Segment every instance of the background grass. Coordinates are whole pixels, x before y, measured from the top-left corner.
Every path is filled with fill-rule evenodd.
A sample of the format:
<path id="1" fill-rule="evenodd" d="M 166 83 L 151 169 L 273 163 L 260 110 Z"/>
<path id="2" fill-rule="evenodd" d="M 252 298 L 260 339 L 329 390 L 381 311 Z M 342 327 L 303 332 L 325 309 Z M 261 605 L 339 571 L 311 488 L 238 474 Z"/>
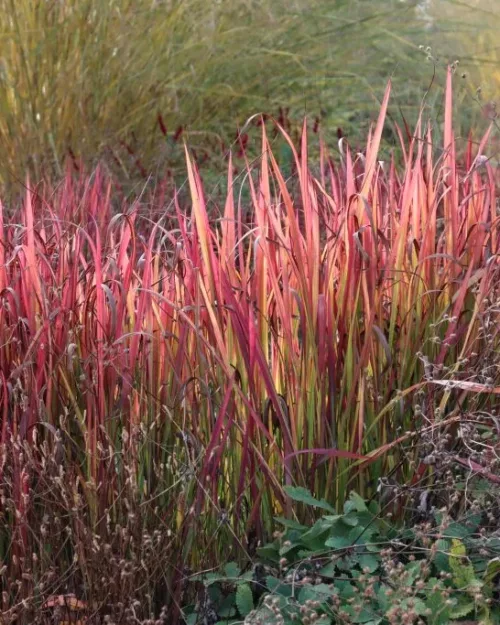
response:
<path id="1" fill-rule="evenodd" d="M 209 169 L 219 176 L 218 160 L 235 138 L 235 132 L 251 114 L 265 112 L 280 117 L 280 107 L 287 109 L 290 119 L 300 119 L 304 113 L 320 117 L 326 134 L 334 138 L 338 126 L 353 139 L 362 135 L 375 112 L 389 76 L 394 76 L 394 101 L 389 115 L 413 121 L 433 75 L 433 66 L 438 56 L 438 73 L 460 52 L 468 66 L 485 52 L 484 73 L 496 52 L 488 46 L 495 26 L 488 8 L 453 2 L 428 3 L 387 0 L 326 1 L 322 0 L 235 0 L 230 3 L 140 0 L 79 1 L 0 0 L 0 157 L 2 164 L 0 183 L 7 192 L 30 172 L 34 181 L 61 176 L 68 156 L 93 164 L 103 158 L 124 183 L 184 163 L 176 142 L 187 130 L 190 146 L 212 162 Z M 481 117 L 471 84 L 459 87 L 457 101 L 478 123 Z M 436 80 L 426 105 L 441 110 L 443 80 Z M 471 12 L 475 17 L 474 28 L 462 36 Z M 457 21 L 463 26 L 457 43 Z M 478 48 L 479 34 L 484 45 Z"/>

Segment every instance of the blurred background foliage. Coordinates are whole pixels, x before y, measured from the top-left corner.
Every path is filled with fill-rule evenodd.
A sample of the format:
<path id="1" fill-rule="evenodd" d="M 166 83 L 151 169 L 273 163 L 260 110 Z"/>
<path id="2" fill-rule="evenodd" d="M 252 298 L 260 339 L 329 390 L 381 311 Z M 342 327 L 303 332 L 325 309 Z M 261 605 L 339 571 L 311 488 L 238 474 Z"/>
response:
<path id="1" fill-rule="evenodd" d="M 394 85 L 389 119 L 403 125 L 403 117 L 412 125 L 425 98 L 426 116 L 440 122 L 446 64 L 459 60 L 455 90 L 464 135 L 471 128 L 484 129 L 495 110 L 493 103 L 500 84 L 500 47 L 496 38 L 500 24 L 500 0 L 213 0 L 0 0 L 0 184 L 4 193 L 21 188 L 28 171 L 33 182 L 60 177 L 68 161 L 94 166 L 98 159 L 118 175 L 125 188 L 149 177 L 184 171 L 182 141 L 186 136 L 200 163 L 207 162 L 208 175 L 218 176 L 226 165 L 223 157 L 250 115 L 266 113 L 290 128 L 306 114 L 317 121 L 327 142 L 335 144 L 338 128 L 355 143 L 378 113 L 378 102 L 390 76 Z M 385 138 L 391 140 L 390 128 Z"/>

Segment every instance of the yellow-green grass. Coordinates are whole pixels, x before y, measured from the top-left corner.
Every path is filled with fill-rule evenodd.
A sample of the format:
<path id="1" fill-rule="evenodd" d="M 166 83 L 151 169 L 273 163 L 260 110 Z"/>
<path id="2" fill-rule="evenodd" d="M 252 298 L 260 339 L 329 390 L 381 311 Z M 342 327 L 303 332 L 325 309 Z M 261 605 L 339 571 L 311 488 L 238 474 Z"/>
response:
<path id="1" fill-rule="evenodd" d="M 498 33 L 500 26 L 500 4 L 495 0 L 445 0 L 438 2 L 427 2 L 426 11 L 437 40 L 433 53 L 446 59 L 459 59 L 460 63 L 457 70 L 463 84 L 460 108 L 464 128 L 475 126 L 495 117 L 495 104 L 500 92 L 500 47 L 498 43 Z"/>
<path id="2" fill-rule="evenodd" d="M 324 128 L 333 133 L 339 127 L 352 136 L 361 136 L 390 75 L 394 74 L 395 116 L 415 117 L 434 70 L 417 44 L 428 41 L 413 4 L 392 1 L 260 0 L 234 0 L 230 2 L 126 0 L 66 0 L 0 0 L 0 186 L 8 187 L 23 180 L 29 170 L 34 181 L 62 174 L 67 157 L 93 162 L 102 157 L 124 182 L 137 175 L 140 179 L 180 164 L 182 157 L 173 138 L 178 137 L 180 126 L 188 132 L 190 147 L 210 153 L 212 169 L 219 171 L 220 157 L 234 137 L 237 128 L 252 114 L 263 112 L 278 116 L 279 107 L 289 107 L 291 116 L 299 118 L 305 113 L 322 116 Z"/>

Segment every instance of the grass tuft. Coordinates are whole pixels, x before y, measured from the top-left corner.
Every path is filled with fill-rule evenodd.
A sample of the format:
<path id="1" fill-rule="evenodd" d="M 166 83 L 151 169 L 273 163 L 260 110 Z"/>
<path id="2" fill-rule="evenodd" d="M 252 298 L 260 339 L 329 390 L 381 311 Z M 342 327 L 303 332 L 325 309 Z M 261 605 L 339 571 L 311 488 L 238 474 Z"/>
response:
<path id="1" fill-rule="evenodd" d="M 364 151 L 355 153 L 344 139 L 335 159 L 321 141 L 319 166 L 309 163 L 310 125 L 305 121 L 299 143 L 278 128 L 292 155 L 285 174 L 270 146 L 271 126 L 262 124 L 261 159 L 246 164 L 245 176 L 234 177 L 231 158 L 228 163 L 227 195 L 221 208 L 210 206 L 200 170 L 186 147 L 189 195 L 176 193 L 153 224 L 138 201 L 115 210 L 113 185 L 98 168 L 91 176 L 68 174 L 53 192 L 29 192 L 15 211 L 0 211 L 0 553 L 4 610 L 15 610 L 20 600 L 54 594 L 70 583 L 97 603 L 133 595 L 153 606 L 152 588 L 179 606 L 187 567 L 198 568 L 228 559 L 228 549 L 239 558 L 251 558 L 256 544 L 272 534 L 275 514 L 292 515 L 290 487 L 303 487 L 339 510 L 353 488 L 365 499 L 375 495 L 381 480 L 391 475 L 399 484 L 432 483 L 434 469 L 427 450 L 436 438 L 460 446 L 462 420 L 475 411 L 492 412 L 500 390 L 498 177 L 488 158 L 490 132 L 476 144 L 470 138 L 463 161 L 457 156 L 452 115 L 452 69 L 446 85 L 444 144 L 434 144 L 432 127 L 420 120 L 409 138 L 396 126 L 404 162 L 381 161 L 379 151 L 392 87 L 388 84 L 376 125 L 370 130 Z M 486 475 L 494 473 L 480 456 L 467 466 Z M 144 578 L 138 586 L 129 559 L 139 564 Z M 468 463 L 466 450 L 459 450 L 460 461 Z M 296 512 L 309 520 L 310 509 Z M 116 581 L 103 585 L 103 574 Z"/>

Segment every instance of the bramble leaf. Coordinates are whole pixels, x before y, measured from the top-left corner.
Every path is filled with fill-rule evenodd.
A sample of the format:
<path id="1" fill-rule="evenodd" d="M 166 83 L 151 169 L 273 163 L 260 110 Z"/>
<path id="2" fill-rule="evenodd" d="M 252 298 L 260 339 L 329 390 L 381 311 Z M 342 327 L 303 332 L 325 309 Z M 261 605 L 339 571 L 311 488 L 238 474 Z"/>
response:
<path id="1" fill-rule="evenodd" d="M 244 618 L 252 611 L 254 607 L 253 602 L 253 597 L 251 589 L 248 583 L 238 585 L 236 596 L 236 604 L 239 612 L 242 618 Z"/>
<path id="2" fill-rule="evenodd" d="M 310 505 L 314 507 L 326 510 L 332 513 L 335 513 L 335 509 L 327 502 L 324 500 L 317 500 L 307 489 L 303 487 L 299 487 L 285 486 L 284 489 L 286 493 L 292 500 Z"/>

